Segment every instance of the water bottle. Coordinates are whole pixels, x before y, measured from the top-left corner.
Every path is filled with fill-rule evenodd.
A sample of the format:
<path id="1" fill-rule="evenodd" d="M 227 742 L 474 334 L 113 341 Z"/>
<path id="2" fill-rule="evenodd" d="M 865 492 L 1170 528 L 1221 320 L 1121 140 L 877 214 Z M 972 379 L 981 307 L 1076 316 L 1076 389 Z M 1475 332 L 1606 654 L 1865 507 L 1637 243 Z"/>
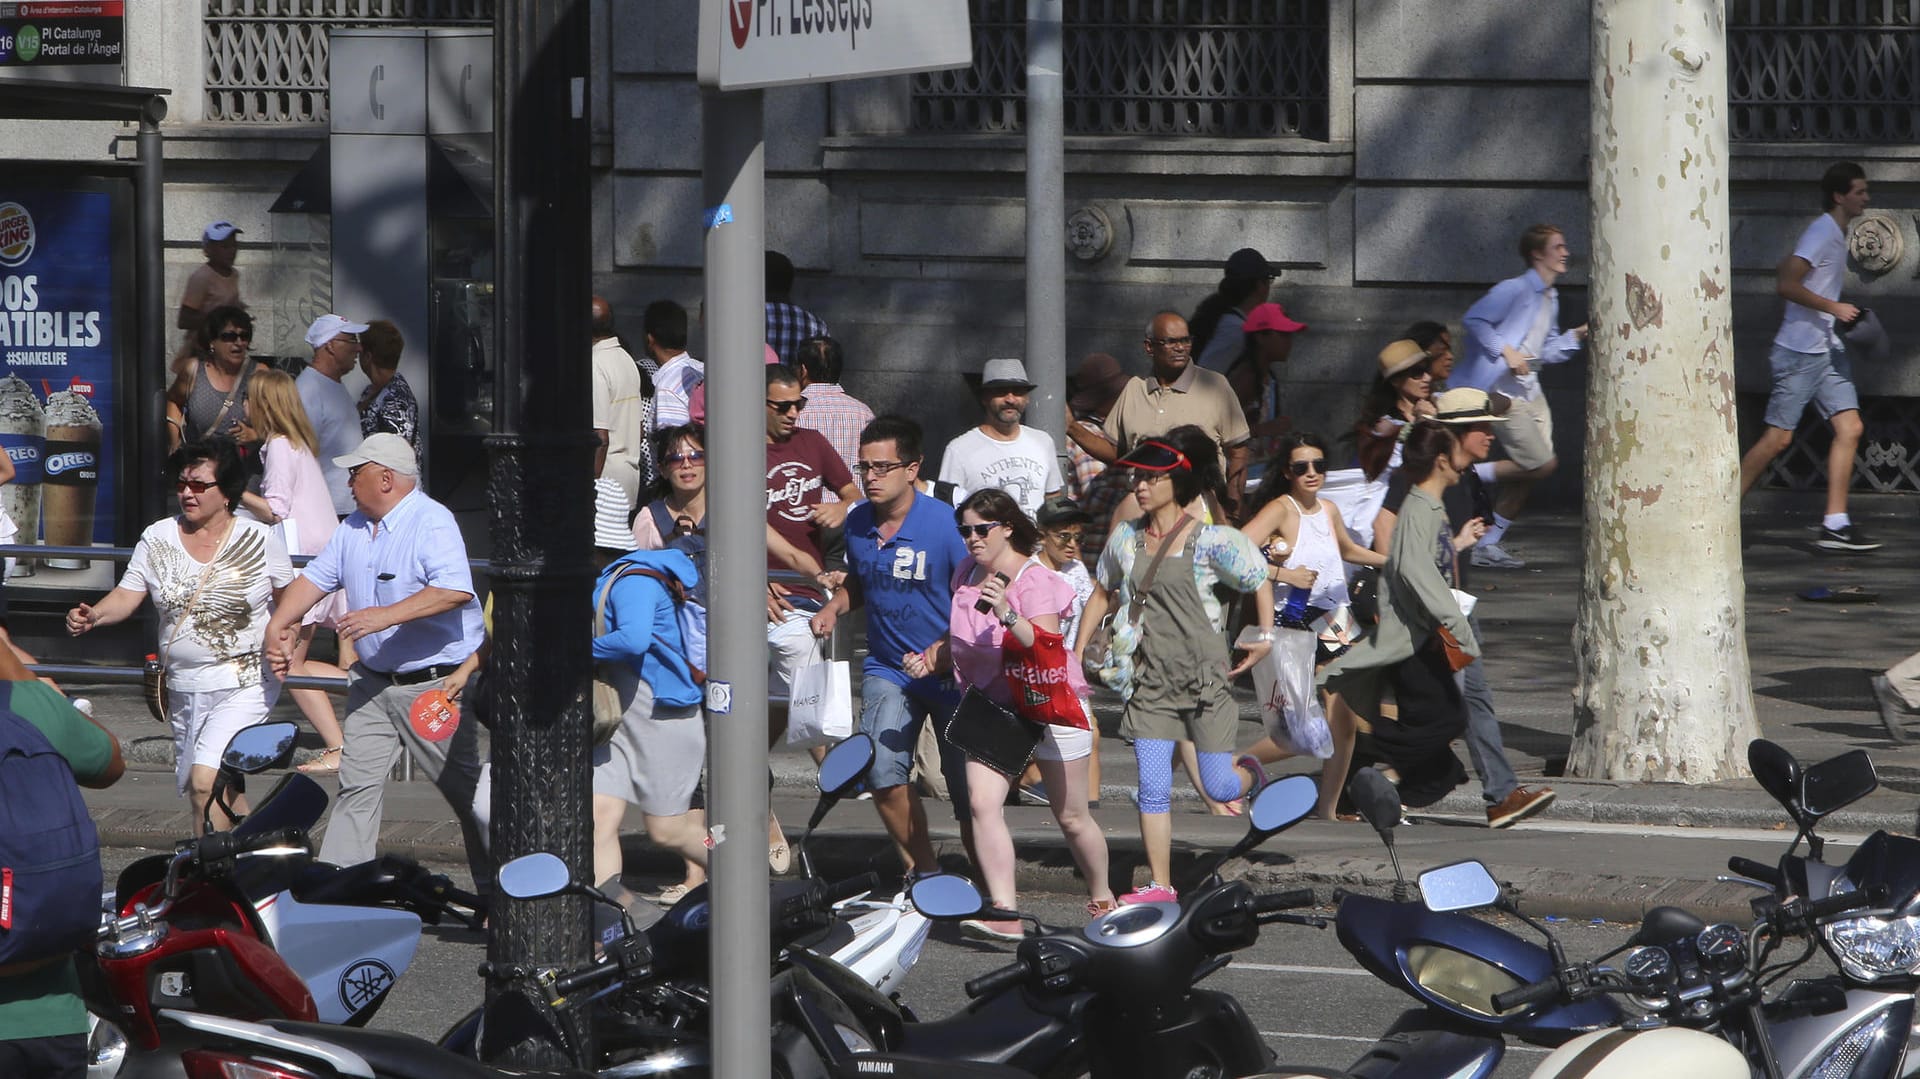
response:
<path id="1" fill-rule="evenodd" d="M 1276 618 L 1278 624 L 1291 628 L 1305 628 L 1305 615 L 1311 590 L 1310 587 L 1290 586 L 1286 601 Z"/>

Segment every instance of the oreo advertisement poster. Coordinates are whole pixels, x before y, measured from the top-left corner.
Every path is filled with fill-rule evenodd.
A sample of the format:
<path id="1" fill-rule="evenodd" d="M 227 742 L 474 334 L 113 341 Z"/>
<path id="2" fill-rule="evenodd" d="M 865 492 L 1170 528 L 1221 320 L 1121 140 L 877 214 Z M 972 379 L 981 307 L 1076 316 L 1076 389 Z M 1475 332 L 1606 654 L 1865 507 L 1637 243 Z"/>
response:
<path id="1" fill-rule="evenodd" d="M 18 534 L 11 542 L 77 545 L 113 542 L 116 530 L 118 435 L 110 421 L 115 417 L 115 344 L 117 340 L 112 198 L 107 192 L 0 184 L 0 444 L 14 465 L 15 479 L 0 489 L 0 501 Z M 84 563 L 42 560 L 52 568 L 80 568 Z"/>

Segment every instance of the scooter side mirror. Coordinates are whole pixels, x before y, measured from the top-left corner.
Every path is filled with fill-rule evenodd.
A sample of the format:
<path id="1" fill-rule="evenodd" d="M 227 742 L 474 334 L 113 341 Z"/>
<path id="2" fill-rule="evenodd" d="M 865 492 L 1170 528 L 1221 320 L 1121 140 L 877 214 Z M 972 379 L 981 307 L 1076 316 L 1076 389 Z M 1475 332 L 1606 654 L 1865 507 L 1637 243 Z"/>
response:
<path id="1" fill-rule="evenodd" d="M 916 910 L 930 919 L 947 920 L 970 918 L 982 913 L 988 903 L 971 880 L 959 875 L 940 873 L 917 878 L 907 891 Z"/>
<path id="2" fill-rule="evenodd" d="M 1264 837 L 1288 828 L 1311 815 L 1318 802 L 1318 787 L 1314 779 L 1305 775 L 1291 775 L 1267 784 L 1256 794 L 1248 808 L 1249 830 Z"/>
<path id="3" fill-rule="evenodd" d="M 873 739 L 865 733 L 856 733 L 834 745 L 823 757 L 818 772 L 818 786 L 821 794 L 842 797 L 849 794 L 871 767 L 875 754 Z"/>
<path id="4" fill-rule="evenodd" d="M 1870 794 L 1878 788 L 1877 774 L 1869 754 L 1864 750 L 1854 750 L 1805 768 L 1800 778 L 1800 804 L 1810 817 L 1819 818 L 1832 813 Z"/>
<path id="5" fill-rule="evenodd" d="M 1801 792 L 1802 769 L 1794 756 L 1782 746 L 1765 739 L 1757 739 L 1748 744 L 1748 763 L 1755 779 L 1762 788 L 1797 817 L 1799 808 L 1798 800 Z"/>
<path id="6" fill-rule="evenodd" d="M 1360 768 L 1349 781 L 1347 791 L 1358 813 L 1370 823 L 1384 838 L 1389 837 L 1401 818 L 1402 807 L 1397 790 L 1384 774 L 1374 768 Z"/>
<path id="7" fill-rule="evenodd" d="M 222 755 L 222 768 L 243 774 L 255 774 L 274 768 L 283 768 L 290 760 L 298 733 L 298 726 L 291 722 L 270 722 L 248 727 L 238 732 L 231 738 Z"/>
<path id="8" fill-rule="evenodd" d="M 514 859 L 500 866 L 497 872 L 497 880 L 502 893 L 516 899 L 530 899 L 556 895 L 569 890 L 574 884 L 571 872 L 562 859 L 550 853 L 538 852 Z"/>
<path id="9" fill-rule="evenodd" d="M 1417 882 L 1422 901 L 1429 911 L 1448 912 L 1480 909 L 1495 906 L 1501 897 L 1500 888 L 1488 869 L 1481 862 L 1470 860 L 1434 868 L 1421 873 Z"/>

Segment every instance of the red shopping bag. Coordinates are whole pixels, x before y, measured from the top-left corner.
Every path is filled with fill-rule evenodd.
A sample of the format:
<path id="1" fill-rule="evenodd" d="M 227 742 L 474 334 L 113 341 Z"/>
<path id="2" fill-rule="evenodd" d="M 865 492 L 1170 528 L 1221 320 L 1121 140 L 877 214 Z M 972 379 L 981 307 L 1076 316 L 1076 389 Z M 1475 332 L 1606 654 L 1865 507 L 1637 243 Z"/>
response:
<path id="1" fill-rule="evenodd" d="M 1013 690 L 1015 713 L 1031 721 L 1086 730 L 1091 728 L 1088 717 L 1069 680 L 1068 665 L 1070 659 L 1062 635 L 1034 627 L 1035 640 L 1032 646 L 1023 646 L 1011 632 L 1006 635 L 1003 650 L 1005 675 Z"/>

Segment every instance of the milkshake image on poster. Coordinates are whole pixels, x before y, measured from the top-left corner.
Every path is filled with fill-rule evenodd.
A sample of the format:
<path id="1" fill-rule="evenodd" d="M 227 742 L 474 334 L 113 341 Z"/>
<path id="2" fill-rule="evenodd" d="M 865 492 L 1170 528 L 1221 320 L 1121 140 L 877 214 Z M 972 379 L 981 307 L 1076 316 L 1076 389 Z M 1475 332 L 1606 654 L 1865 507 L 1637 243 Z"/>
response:
<path id="1" fill-rule="evenodd" d="M 85 396 L 70 389 L 50 394 L 45 405 L 46 434 L 44 476 L 41 503 L 44 541 L 47 546 L 92 546 L 102 432 L 101 420 Z M 52 568 L 83 569 L 89 564 L 87 559 L 65 558 L 43 558 L 44 564 Z"/>
<path id="2" fill-rule="evenodd" d="M 0 380 L 0 447 L 10 458 L 15 469 L 15 479 L 0 488 L 0 505 L 14 528 L 14 535 L 4 542 L 31 544 L 38 538 L 41 509 L 45 432 L 44 412 L 38 398 L 28 384 L 15 374 Z M 9 576 L 32 575 L 33 560 L 25 558 L 9 559 Z"/>

